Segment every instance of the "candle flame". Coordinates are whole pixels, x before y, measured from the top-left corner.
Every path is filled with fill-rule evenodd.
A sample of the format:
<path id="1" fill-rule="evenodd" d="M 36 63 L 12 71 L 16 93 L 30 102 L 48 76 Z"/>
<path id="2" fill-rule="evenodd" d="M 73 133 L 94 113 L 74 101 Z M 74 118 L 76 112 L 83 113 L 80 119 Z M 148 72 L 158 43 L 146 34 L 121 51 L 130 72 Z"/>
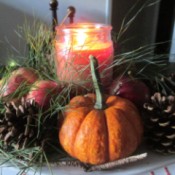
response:
<path id="1" fill-rule="evenodd" d="M 79 30 L 78 35 L 77 33 L 76 44 L 78 46 L 83 46 L 85 43 L 88 37 L 88 36 L 85 32 L 87 31 L 83 30 Z"/>

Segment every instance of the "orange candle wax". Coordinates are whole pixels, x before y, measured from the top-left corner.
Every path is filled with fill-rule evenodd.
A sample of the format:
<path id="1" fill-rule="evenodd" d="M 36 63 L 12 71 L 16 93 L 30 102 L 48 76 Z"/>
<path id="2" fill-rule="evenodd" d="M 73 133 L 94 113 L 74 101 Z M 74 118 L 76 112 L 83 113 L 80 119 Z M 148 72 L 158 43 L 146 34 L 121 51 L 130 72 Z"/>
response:
<path id="1" fill-rule="evenodd" d="M 113 61 L 113 45 L 111 39 L 110 30 L 111 32 L 111 27 L 106 25 L 89 23 L 80 23 L 62 27 L 57 27 L 56 30 L 57 31 L 55 47 L 56 49 L 56 55 L 55 59 L 57 68 L 57 74 L 60 81 L 67 83 L 72 83 L 84 85 L 89 85 L 92 81 L 91 79 L 89 55 L 93 55 L 98 59 L 100 75 L 104 86 L 107 86 L 110 82 L 112 78 L 112 68 L 109 68 Z"/>

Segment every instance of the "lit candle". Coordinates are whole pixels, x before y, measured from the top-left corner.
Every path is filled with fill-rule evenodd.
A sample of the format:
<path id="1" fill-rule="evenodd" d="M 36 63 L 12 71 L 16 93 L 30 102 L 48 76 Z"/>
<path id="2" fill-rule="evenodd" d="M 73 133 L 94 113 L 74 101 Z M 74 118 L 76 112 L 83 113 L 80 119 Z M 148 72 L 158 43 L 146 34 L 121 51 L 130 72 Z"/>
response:
<path id="1" fill-rule="evenodd" d="M 56 27 L 56 41 L 55 45 L 56 51 L 56 56 L 55 58 L 57 70 L 57 75 L 59 80 L 66 83 L 72 83 L 80 85 L 87 85 L 91 82 L 91 78 L 89 60 L 89 55 L 93 55 L 98 59 L 100 75 L 102 80 L 103 85 L 106 86 L 111 82 L 112 76 L 112 68 L 109 68 L 113 61 L 113 45 L 111 39 L 111 26 L 106 25 L 102 24 L 86 23 L 81 23 L 77 24 L 74 24 L 66 26 L 60 26 Z"/>

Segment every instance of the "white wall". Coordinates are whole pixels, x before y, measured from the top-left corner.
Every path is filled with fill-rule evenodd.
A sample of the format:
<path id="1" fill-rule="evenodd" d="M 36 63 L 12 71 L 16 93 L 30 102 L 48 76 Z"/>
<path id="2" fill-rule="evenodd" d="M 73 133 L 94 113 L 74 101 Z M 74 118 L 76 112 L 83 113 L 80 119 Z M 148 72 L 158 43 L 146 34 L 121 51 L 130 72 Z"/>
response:
<path id="1" fill-rule="evenodd" d="M 21 47 L 25 45 L 25 44 L 21 39 L 19 44 L 19 39 L 15 33 L 20 25 L 21 27 L 22 25 L 22 24 L 25 20 L 25 19 L 32 22 L 33 18 L 17 10 L 10 6 L 5 5 L 0 2 L 0 64 L 2 64 L 6 63 L 11 56 L 12 54 L 19 55 L 18 52 L 22 52 L 24 51 L 24 47 Z"/>
<path id="2" fill-rule="evenodd" d="M 59 0 L 60 4 L 60 7 L 58 12 L 59 18 L 59 20 L 63 19 L 63 17 L 68 6 L 72 5 L 77 9 L 76 16 L 76 21 L 86 21 L 93 22 L 106 23 L 110 23 L 111 15 L 111 6 L 112 0 L 74 0 Z"/>
<path id="3" fill-rule="evenodd" d="M 81 21 L 82 20 L 94 22 L 108 23 L 110 19 L 110 5 L 112 1 L 113 0 L 94 0 L 90 0 L 86 1 L 80 0 L 58 0 L 59 2 L 59 7 L 58 12 L 59 20 L 61 21 L 66 13 L 67 9 L 67 7 L 71 5 L 75 7 L 77 10 L 76 17 L 77 21 Z M 32 15 L 36 16 L 45 21 L 49 23 L 51 18 L 51 14 L 49 8 L 50 8 L 49 4 L 50 0 L 0 0 L 0 4 L 4 4 L 14 8 L 26 14 Z"/>

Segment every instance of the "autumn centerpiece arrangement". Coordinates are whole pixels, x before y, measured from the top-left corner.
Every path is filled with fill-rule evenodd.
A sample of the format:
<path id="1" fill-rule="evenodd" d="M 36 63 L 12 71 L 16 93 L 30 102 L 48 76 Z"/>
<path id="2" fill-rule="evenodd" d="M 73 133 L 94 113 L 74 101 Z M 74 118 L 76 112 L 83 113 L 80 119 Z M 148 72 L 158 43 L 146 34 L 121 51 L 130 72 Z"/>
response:
<path id="1" fill-rule="evenodd" d="M 165 154 L 170 154 L 175 153 L 175 149 L 174 145 L 175 141 L 174 111 L 175 99 L 175 73 L 169 74 L 163 71 L 166 66 L 164 61 L 165 55 L 158 55 L 151 53 L 155 47 L 144 46 L 131 52 L 120 53 L 112 58 L 113 62 L 105 66 L 104 71 L 101 67 L 97 58 L 90 54 L 91 49 L 89 47 L 87 67 L 84 67 L 80 70 L 75 69 L 76 75 L 81 76 L 85 69 L 89 82 L 76 84 L 76 77 L 74 82 L 69 82 L 60 81 L 58 71 L 54 61 L 55 55 L 55 42 L 53 38 L 53 34 L 49 31 L 40 23 L 35 29 L 36 35 L 32 36 L 29 29 L 24 32 L 28 46 L 27 60 L 14 66 L 6 65 L 0 72 L 0 155 L 2 158 L 1 163 L 5 163 L 9 160 L 24 169 L 34 165 L 46 165 L 51 166 L 68 165 L 81 166 L 87 171 L 91 171 L 115 168 L 119 165 L 131 162 L 145 158 L 147 154 L 138 154 L 139 147 L 144 144 L 147 148 Z M 101 77 L 105 78 L 105 74 L 109 69 L 113 71 L 113 76 L 108 86 L 104 86 Z M 86 81 L 85 76 L 82 81 Z M 105 61 L 105 52 L 103 58 Z M 87 53 L 83 50 L 83 54 Z"/>

